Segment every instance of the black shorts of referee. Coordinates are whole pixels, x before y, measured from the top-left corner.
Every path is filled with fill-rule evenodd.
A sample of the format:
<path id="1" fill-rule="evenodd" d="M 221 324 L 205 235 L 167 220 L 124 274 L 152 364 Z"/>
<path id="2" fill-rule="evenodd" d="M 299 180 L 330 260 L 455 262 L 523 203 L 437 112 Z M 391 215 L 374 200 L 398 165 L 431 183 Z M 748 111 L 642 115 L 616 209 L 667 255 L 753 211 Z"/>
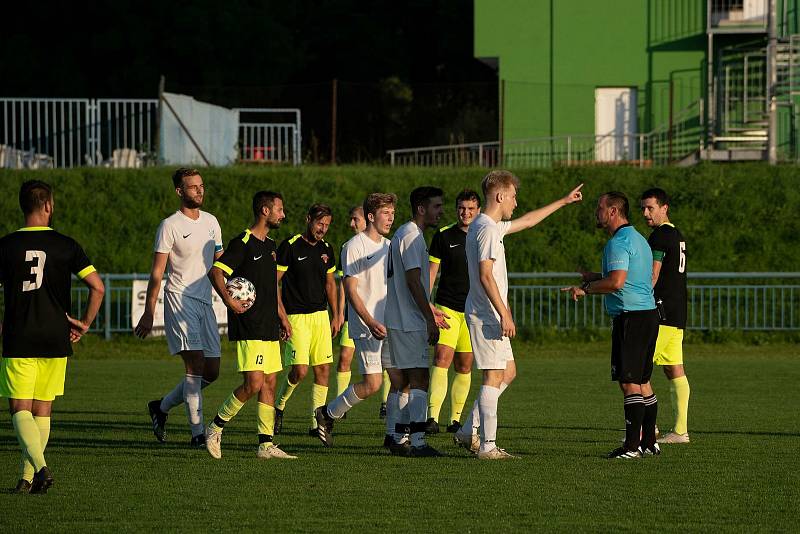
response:
<path id="1" fill-rule="evenodd" d="M 651 310 L 623 312 L 619 315 L 613 318 L 612 333 L 611 380 L 622 383 L 647 384 L 650 380 L 653 368 L 653 359 L 659 327 L 659 318 L 656 308 Z"/>

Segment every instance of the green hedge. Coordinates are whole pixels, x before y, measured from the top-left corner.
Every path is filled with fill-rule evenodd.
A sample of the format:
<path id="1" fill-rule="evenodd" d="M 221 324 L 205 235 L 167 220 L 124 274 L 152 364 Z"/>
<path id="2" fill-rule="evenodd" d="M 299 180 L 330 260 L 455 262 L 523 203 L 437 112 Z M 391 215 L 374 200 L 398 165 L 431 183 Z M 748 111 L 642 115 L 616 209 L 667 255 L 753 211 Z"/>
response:
<path id="1" fill-rule="evenodd" d="M 644 170 L 620 167 L 592 167 L 518 171 L 522 183 L 516 215 L 563 196 L 574 185 L 584 181 L 584 204 L 563 209 L 532 230 L 510 237 L 507 246 L 510 271 L 571 271 L 580 266 L 598 268 L 605 235 L 594 226 L 594 210 L 598 194 L 613 189 L 624 191 L 634 203 L 644 189 L 658 185 L 673 195 L 672 219 L 687 238 L 690 270 L 699 271 L 797 271 L 800 199 L 795 167 L 751 164 Z M 19 183 L 35 177 L 52 183 L 56 190 L 55 227 L 79 240 L 101 272 L 149 272 L 155 230 L 160 220 L 179 207 L 170 179 L 171 169 L 118 170 L 85 168 L 72 170 L 0 171 L 0 204 L 3 234 L 20 227 L 22 220 L 17 201 Z M 345 166 L 341 167 L 261 167 L 210 168 L 202 171 L 207 188 L 206 209 L 219 218 L 226 241 L 251 223 L 250 201 L 253 193 L 261 188 L 280 191 L 286 199 L 287 220 L 274 235 L 278 240 L 303 230 L 306 208 L 315 201 L 330 203 L 335 215 L 328 240 L 338 246 L 350 236 L 347 218 L 348 207 L 361 203 L 366 193 L 374 191 L 394 192 L 401 198 L 395 227 L 408 218 L 407 195 L 416 186 L 434 184 L 445 189 L 447 209 L 443 223 L 454 220 L 453 198 L 464 187 L 478 188 L 484 169 L 452 169 Z M 641 216 L 635 210 L 632 222 L 647 235 Z"/>

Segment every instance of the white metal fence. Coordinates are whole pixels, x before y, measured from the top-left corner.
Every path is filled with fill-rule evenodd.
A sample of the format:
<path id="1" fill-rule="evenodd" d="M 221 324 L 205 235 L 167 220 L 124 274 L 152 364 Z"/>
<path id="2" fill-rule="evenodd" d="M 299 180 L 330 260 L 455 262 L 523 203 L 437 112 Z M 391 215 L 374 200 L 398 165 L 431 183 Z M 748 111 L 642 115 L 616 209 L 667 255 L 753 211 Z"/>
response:
<path id="1" fill-rule="evenodd" d="M 299 109 L 289 108 L 237 108 L 240 117 L 238 150 L 239 154 L 239 161 L 247 163 L 290 163 L 297 166 L 301 163 L 301 114 Z M 275 121 L 285 117 L 284 121 L 279 122 Z M 243 116 L 249 119 L 246 121 L 241 120 Z M 260 122 L 266 118 L 270 122 Z"/>

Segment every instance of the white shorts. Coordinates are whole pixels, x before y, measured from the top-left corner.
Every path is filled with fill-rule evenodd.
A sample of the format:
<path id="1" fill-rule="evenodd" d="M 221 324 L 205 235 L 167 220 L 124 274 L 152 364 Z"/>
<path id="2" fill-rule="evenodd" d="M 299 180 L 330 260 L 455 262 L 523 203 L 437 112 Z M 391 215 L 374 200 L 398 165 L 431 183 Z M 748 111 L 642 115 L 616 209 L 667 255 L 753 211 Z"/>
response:
<path id="1" fill-rule="evenodd" d="M 168 346 L 170 353 L 174 355 L 184 351 L 203 351 L 205 357 L 216 358 L 220 357 L 221 351 L 218 327 L 215 315 L 211 304 L 197 299 L 164 291 L 164 328 Z"/>
<path id="2" fill-rule="evenodd" d="M 384 369 L 393 367 L 391 360 L 391 350 L 388 336 L 381 340 L 371 337 L 358 338 L 353 339 L 355 350 L 355 356 L 359 362 L 360 372 L 362 375 L 371 374 L 381 374 Z"/>
<path id="3" fill-rule="evenodd" d="M 392 341 L 392 349 L 391 353 L 393 366 L 402 370 L 407 369 L 424 368 L 428 368 L 430 364 L 429 359 L 429 348 L 426 331 L 405 331 L 390 329 L 389 334 Z"/>
<path id="4" fill-rule="evenodd" d="M 485 324 L 467 322 L 473 350 L 475 364 L 478 369 L 485 370 L 506 370 L 507 362 L 514 360 L 510 339 L 507 337 L 502 336 L 502 330 L 500 325 L 491 323 Z"/>

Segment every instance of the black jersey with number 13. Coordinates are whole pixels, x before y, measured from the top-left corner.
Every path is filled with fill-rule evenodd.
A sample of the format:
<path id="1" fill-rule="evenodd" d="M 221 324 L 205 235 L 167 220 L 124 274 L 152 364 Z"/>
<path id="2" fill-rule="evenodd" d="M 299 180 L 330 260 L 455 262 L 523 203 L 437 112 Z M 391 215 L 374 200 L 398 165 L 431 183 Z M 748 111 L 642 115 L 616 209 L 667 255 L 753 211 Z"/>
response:
<path id="1" fill-rule="evenodd" d="M 653 231 L 648 240 L 653 253 L 654 260 L 662 263 L 657 282 L 654 288 L 655 301 L 662 300 L 666 316 L 662 323 L 666 325 L 684 329 L 687 321 L 687 267 L 686 244 L 684 238 L 678 229 L 666 222 Z"/>

